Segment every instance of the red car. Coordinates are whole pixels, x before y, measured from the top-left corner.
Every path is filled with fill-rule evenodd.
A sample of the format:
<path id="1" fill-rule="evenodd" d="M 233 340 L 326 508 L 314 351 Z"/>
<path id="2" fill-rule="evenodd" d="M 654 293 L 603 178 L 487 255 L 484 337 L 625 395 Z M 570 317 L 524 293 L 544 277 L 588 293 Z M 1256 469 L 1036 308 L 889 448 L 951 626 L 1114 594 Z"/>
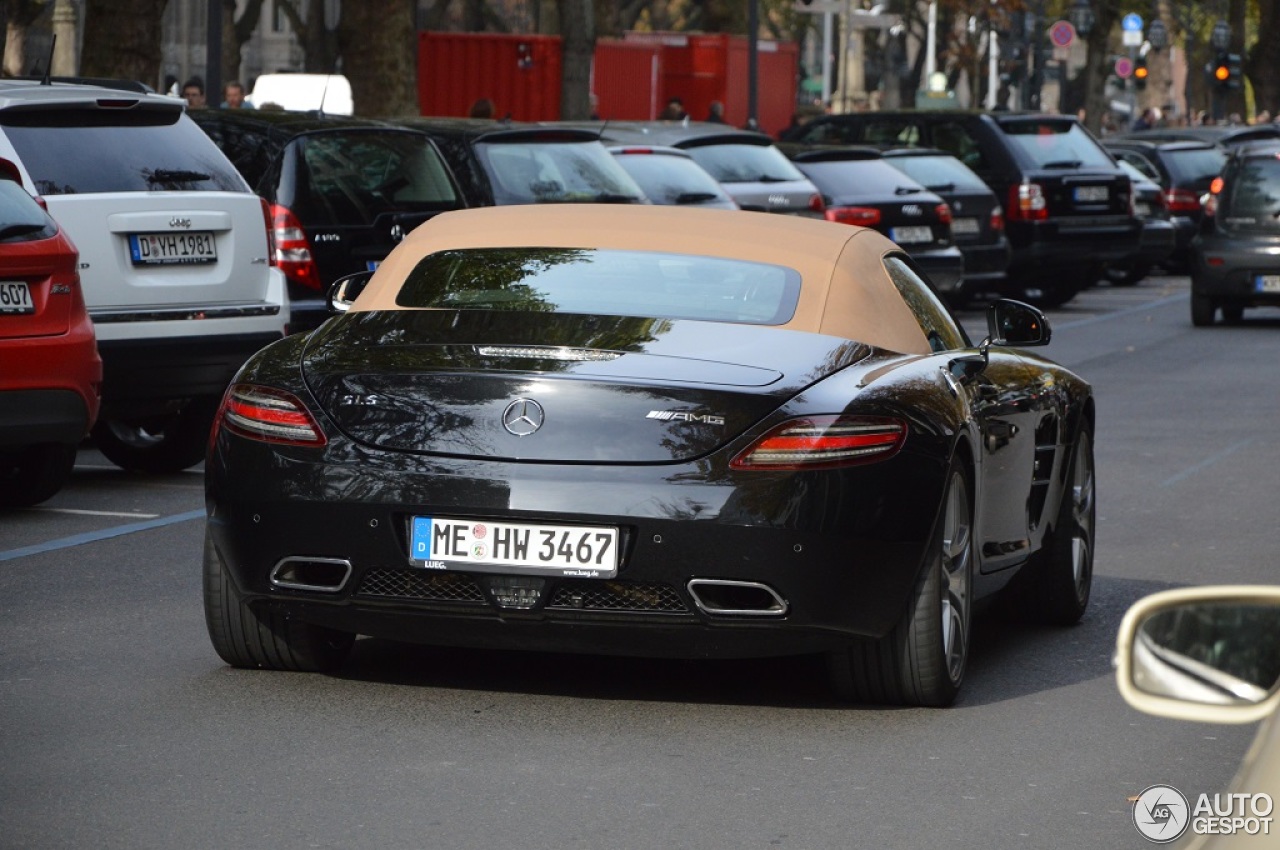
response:
<path id="1" fill-rule="evenodd" d="M 78 275 L 79 252 L 37 200 L 23 189 L 16 166 L 0 158 L 0 509 L 34 505 L 53 496 L 71 475 L 77 447 L 96 420 L 103 372 L 93 326 L 87 313 Z"/>

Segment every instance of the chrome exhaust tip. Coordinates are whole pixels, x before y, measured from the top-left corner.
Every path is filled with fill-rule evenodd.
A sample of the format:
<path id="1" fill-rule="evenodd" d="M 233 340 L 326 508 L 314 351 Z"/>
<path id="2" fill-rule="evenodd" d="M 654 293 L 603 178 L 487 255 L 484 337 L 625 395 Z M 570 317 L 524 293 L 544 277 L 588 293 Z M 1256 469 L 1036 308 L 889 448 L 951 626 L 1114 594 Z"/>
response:
<path id="1" fill-rule="evenodd" d="M 293 556 L 285 558 L 278 562 L 270 573 L 270 581 L 273 586 L 285 589 L 335 593 L 341 591 L 352 574 L 352 564 L 344 559 Z"/>
<path id="2" fill-rule="evenodd" d="M 785 616 L 789 607 L 786 601 L 768 585 L 758 582 L 695 578 L 688 582 L 687 588 L 699 609 L 708 614 L 723 616 L 777 617 Z"/>

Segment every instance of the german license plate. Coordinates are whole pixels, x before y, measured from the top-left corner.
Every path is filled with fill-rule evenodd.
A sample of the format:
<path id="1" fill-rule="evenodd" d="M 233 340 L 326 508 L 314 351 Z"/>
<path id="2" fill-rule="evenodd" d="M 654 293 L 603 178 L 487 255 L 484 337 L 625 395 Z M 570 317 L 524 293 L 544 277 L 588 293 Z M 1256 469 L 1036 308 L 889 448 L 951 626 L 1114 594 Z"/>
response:
<path id="1" fill-rule="evenodd" d="M 207 231 L 196 232 L 132 234 L 128 237 L 132 264 L 137 265 L 208 264 L 217 261 L 216 246 L 213 234 Z"/>
<path id="2" fill-rule="evenodd" d="M 410 559 L 421 566 L 437 569 L 451 568 L 494 573 L 518 573 L 595 578 L 611 578 L 617 575 L 618 555 L 618 530 L 613 527 L 514 523 L 473 519 L 414 516 L 410 528 Z"/>
<path id="3" fill-rule="evenodd" d="M 1136 202 L 1134 205 L 1134 212 L 1137 217 L 1144 218 L 1150 215 L 1151 209 L 1149 205 L 1145 203 Z"/>
<path id="4" fill-rule="evenodd" d="M 0 314 L 33 314 L 35 310 L 28 283 L 20 281 L 0 281 Z"/>
<path id="5" fill-rule="evenodd" d="M 1090 203 L 1108 202 L 1109 194 L 1108 186 L 1081 186 L 1074 189 L 1073 197 L 1076 202 Z"/>
<path id="6" fill-rule="evenodd" d="M 1262 293 L 1266 293 L 1273 294 L 1280 293 L 1280 275 L 1257 275 L 1255 279 L 1255 291 Z"/>
<path id="7" fill-rule="evenodd" d="M 979 221 L 976 218 L 967 217 L 953 219 L 952 228 L 953 235 L 961 236 L 966 235 L 977 235 L 980 231 Z"/>
<path id="8" fill-rule="evenodd" d="M 891 228 L 891 237 L 893 241 L 902 244 L 929 242 L 933 241 L 933 233 L 931 228 L 927 226 L 904 226 Z"/>

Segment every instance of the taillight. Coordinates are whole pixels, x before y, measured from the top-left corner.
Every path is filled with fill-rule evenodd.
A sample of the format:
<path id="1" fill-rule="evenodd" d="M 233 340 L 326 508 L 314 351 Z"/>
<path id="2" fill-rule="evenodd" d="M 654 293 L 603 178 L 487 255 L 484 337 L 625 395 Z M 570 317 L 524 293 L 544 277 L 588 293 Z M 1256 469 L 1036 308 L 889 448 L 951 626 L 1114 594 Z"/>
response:
<path id="1" fill-rule="evenodd" d="M 989 224 L 990 229 L 994 232 L 999 232 L 1004 231 L 1005 221 L 1002 207 L 997 204 L 992 210 L 990 215 Z"/>
<path id="2" fill-rule="evenodd" d="M 810 198 L 808 207 L 810 211 L 817 212 L 823 212 L 826 207 L 823 197 L 819 194 L 813 194 Z"/>
<path id="3" fill-rule="evenodd" d="M 1048 218 L 1047 200 L 1040 185 L 1033 183 L 1022 183 L 1010 187 L 1009 194 L 1009 211 L 1006 218 L 1010 221 L 1027 220 L 1027 221 L 1044 220 Z"/>
<path id="4" fill-rule="evenodd" d="M 741 470 L 801 470 L 833 468 L 874 462 L 890 458 L 900 450 L 906 438 L 907 427 L 904 421 L 888 417 L 845 415 L 822 415 L 792 419 L 770 430 L 732 460 L 731 468 Z"/>
<path id="5" fill-rule="evenodd" d="M 267 237 L 268 247 L 268 263 L 272 266 L 279 266 L 279 261 L 277 254 L 277 247 L 275 230 L 273 226 L 273 220 L 271 206 L 264 198 L 260 198 L 261 205 Z"/>
<path id="6" fill-rule="evenodd" d="M 317 423 L 305 406 L 296 396 L 281 390 L 249 384 L 233 384 L 224 396 L 218 419 L 223 428 L 242 437 L 272 443 L 313 447 L 323 447 L 328 441 Z"/>
<path id="7" fill-rule="evenodd" d="M 1166 205 L 1171 213 L 1196 213 L 1201 211 L 1202 207 L 1198 193 L 1184 189 L 1170 189 L 1165 194 Z"/>
<path id="8" fill-rule="evenodd" d="M 1204 197 L 1202 201 L 1203 214 L 1208 217 L 1216 217 L 1220 197 L 1225 187 L 1225 182 L 1222 177 L 1218 176 L 1213 179 L 1209 187 L 1209 191 Z"/>
<path id="9" fill-rule="evenodd" d="M 275 203 L 271 208 L 276 263 L 291 281 L 319 292 L 323 289 L 307 234 L 294 214 L 286 207 Z"/>
<path id="10" fill-rule="evenodd" d="M 878 208 L 864 207 L 829 207 L 824 210 L 824 216 L 826 220 L 839 223 L 869 227 L 876 226 L 881 220 L 881 212 Z"/>
<path id="11" fill-rule="evenodd" d="M 952 223 L 952 213 L 949 205 L 945 203 L 941 203 L 935 207 L 935 211 L 938 218 L 941 223 L 948 224 Z"/>

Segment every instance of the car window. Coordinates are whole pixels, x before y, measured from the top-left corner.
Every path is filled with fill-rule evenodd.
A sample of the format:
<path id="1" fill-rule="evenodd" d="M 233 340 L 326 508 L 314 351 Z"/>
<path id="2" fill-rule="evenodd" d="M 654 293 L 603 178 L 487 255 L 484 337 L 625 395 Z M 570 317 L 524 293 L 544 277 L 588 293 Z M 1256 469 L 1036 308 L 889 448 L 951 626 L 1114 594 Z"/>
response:
<path id="1" fill-rule="evenodd" d="M 860 141 L 861 135 L 860 128 L 854 124 L 832 121 L 826 121 L 818 120 L 806 125 L 798 136 L 798 141 L 813 144 L 852 144 Z"/>
<path id="2" fill-rule="evenodd" d="M 987 169 L 989 164 L 978 142 L 963 123 L 956 121 L 944 121 L 931 125 L 929 144 L 933 147 L 943 150 L 949 153 L 970 169 L 981 171 Z"/>
<path id="3" fill-rule="evenodd" d="M 966 347 L 970 344 L 965 333 L 952 317 L 932 287 L 918 276 L 908 263 L 900 257 L 890 256 L 884 259 L 885 267 L 892 281 L 912 312 L 934 351 L 947 351 Z"/>
<path id="4" fill-rule="evenodd" d="M 905 202 L 911 194 L 922 192 L 922 187 L 913 178 L 881 159 L 799 162 L 800 169 L 826 194 L 836 197 L 856 196 L 860 197 L 877 196 L 901 197 Z"/>
<path id="5" fill-rule="evenodd" d="M 625 154 L 617 154 L 617 161 L 637 183 L 649 199 L 657 203 L 674 205 L 695 202 L 699 200 L 730 200 L 722 187 L 701 167 L 694 161 L 684 157 L 665 154 Z"/>
<path id="6" fill-rule="evenodd" d="M 1014 146 L 1027 155 L 1036 167 L 1045 168 L 1113 167 L 1112 161 L 1107 154 L 1084 128 L 1074 121 L 1048 120 L 1031 120 L 1010 122 L 1001 126 Z"/>
<path id="7" fill-rule="evenodd" d="M 1246 223 L 1257 226 L 1265 225 L 1270 229 L 1280 228 L 1280 158 L 1267 157 L 1247 159 L 1227 177 L 1219 209 L 1219 217 L 1226 219 L 1244 219 Z"/>
<path id="8" fill-rule="evenodd" d="M 1166 163 L 1175 182 L 1180 185 L 1207 188 L 1212 179 L 1220 174 L 1226 162 L 1226 153 L 1218 148 L 1168 150 L 1164 152 Z"/>
<path id="9" fill-rule="evenodd" d="M 917 125 L 906 119 L 886 119 L 868 120 L 865 125 L 862 142 L 872 145 L 918 146 L 920 142 L 920 133 Z"/>
<path id="10" fill-rule="evenodd" d="M 1149 180 L 1160 183 L 1161 177 L 1159 170 L 1145 157 L 1135 152 L 1124 150 L 1113 150 L 1112 154 L 1118 160 L 1129 165 Z"/>
<path id="11" fill-rule="evenodd" d="M 5 132 L 32 178 L 36 191 L 42 195 L 183 190 L 249 192 L 246 182 L 208 136 L 180 111 L 136 110 L 125 112 L 70 109 L 0 113 Z"/>
<path id="12" fill-rule="evenodd" d="M 408 275 L 395 299 L 399 306 L 419 308 L 547 312 L 690 319 L 753 324 L 782 325 L 793 316 L 800 292 L 800 274 L 787 267 L 730 259 L 655 252 L 552 248 L 486 248 L 442 251 L 426 256 Z"/>
<path id="13" fill-rule="evenodd" d="M 602 144 L 595 142 L 481 142 L 476 145 L 476 152 L 492 183 L 495 203 L 501 205 L 572 201 L 623 201 L 643 198 L 643 193 Z"/>
<path id="14" fill-rule="evenodd" d="M 0 242 L 12 242 L 51 238 L 56 232 L 56 227 L 52 220 L 27 192 L 18 184 L 11 180 L 0 177 Z"/>
<path id="15" fill-rule="evenodd" d="M 716 144 L 692 147 L 687 150 L 695 161 L 714 178 L 722 183 L 744 183 L 796 181 L 806 179 L 781 152 L 771 145 L 729 144 Z"/>
<path id="16" fill-rule="evenodd" d="M 947 186 L 952 187 L 944 191 L 977 192 L 987 193 L 991 191 L 986 184 L 970 169 L 954 157 L 932 156 L 895 156 L 886 158 L 885 162 L 903 172 L 931 191 L 937 191 Z"/>
<path id="17" fill-rule="evenodd" d="M 444 164 L 426 137 L 416 133 L 355 131 L 310 134 L 299 140 L 302 153 L 300 166 L 307 172 L 294 182 L 296 196 L 280 199 L 309 221 L 351 224 L 372 224 L 378 215 L 390 212 L 413 212 L 455 208 L 461 206 Z"/>

